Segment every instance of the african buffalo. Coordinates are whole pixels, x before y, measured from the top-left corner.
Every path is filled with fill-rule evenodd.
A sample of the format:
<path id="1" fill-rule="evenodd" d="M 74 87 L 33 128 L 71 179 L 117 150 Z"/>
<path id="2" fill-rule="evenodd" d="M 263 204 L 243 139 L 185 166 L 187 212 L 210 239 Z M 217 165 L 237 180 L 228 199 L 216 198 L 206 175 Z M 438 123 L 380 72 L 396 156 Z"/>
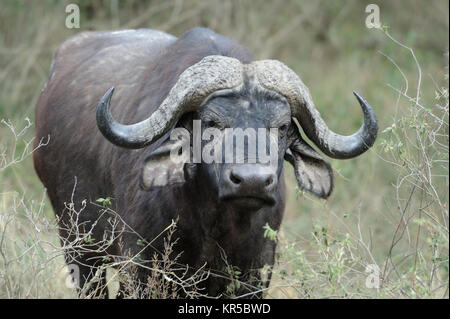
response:
<path id="1" fill-rule="evenodd" d="M 179 255 L 177 265 L 188 265 L 193 271 L 204 265 L 211 275 L 198 285 L 208 296 L 225 296 L 229 279 L 224 275 L 227 264 L 239 269 L 238 278 L 242 283 L 236 293 L 252 297 L 261 297 L 261 287 L 269 286 L 270 278 L 261 283 L 261 268 L 265 265 L 273 266 L 276 242 L 264 236 L 264 225 L 278 231 L 282 220 L 285 203 L 285 188 L 283 172 L 284 159 L 292 164 L 299 187 L 322 198 L 328 198 L 333 188 L 332 168 L 301 136 L 298 125 L 319 150 L 331 158 L 346 159 L 360 155 L 374 144 L 378 128 L 374 111 L 363 98 L 354 93 L 363 111 L 364 122 L 359 131 L 350 136 L 342 136 L 330 131 L 315 107 L 308 89 L 294 72 L 281 62 L 274 60 L 254 61 L 251 54 L 235 41 L 204 28 L 193 28 L 178 38 L 163 32 L 146 29 L 109 32 L 83 32 L 65 41 L 55 52 L 49 80 L 41 94 L 36 107 L 37 140 L 50 135 L 50 143 L 34 152 L 34 164 L 38 175 L 45 187 L 61 226 L 60 233 L 62 239 L 70 239 L 75 235 L 62 226 L 70 221 L 68 204 L 84 208 L 75 221 L 87 230 L 96 221 L 92 234 L 93 246 L 110 226 L 105 218 L 99 218 L 103 208 L 96 204 L 96 199 L 112 197 L 112 206 L 123 222 L 136 232 L 123 232 L 108 249 L 95 252 L 69 247 L 66 253 L 68 262 L 80 266 L 81 286 L 90 280 L 98 266 L 111 261 L 105 255 L 121 256 L 126 252 L 139 255 L 141 260 L 151 260 L 155 253 L 164 251 L 164 236 L 159 236 L 173 220 L 177 220 L 173 256 Z M 263 163 L 257 155 L 254 162 L 235 162 L 173 161 L 170 155 L 175 143 L 170 137 L 175 128 L 182 128 L 192 134 L 194 120 L 200 120 L 202 131 L 212 127 L 222 133 L 225 129 L 276 129 L 277 161 L 271 164 Z M 137 271 L 136 282 L 145 282 L 148 271 L 144 268 Z M 152 244 L 143 249 L 139 237 Z M 99 284 L 105 284 L 104 271 Z M 274 140 L 267 131 L 266 138 Z M 202 139 L 200 148 L 207 142 Z"/>

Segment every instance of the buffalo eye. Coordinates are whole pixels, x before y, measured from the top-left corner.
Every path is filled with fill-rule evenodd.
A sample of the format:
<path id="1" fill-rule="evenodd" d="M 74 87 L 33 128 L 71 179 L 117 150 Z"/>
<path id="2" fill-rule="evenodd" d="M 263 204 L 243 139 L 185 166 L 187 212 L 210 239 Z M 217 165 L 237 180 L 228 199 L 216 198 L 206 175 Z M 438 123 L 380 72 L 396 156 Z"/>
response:
<path id="1" fill-rule="evenodd" d="M 213 120 L 208 120 L 206 123 L 206 128 L 215 128 L 220 129 L 220 127 L 221 127 L 219 123 Z"/>
<path id="2" fill-rule="evenodd" d="M 282 137 L 284 137 L 286 134 L 288 130 L 289 126 L 288 124 L 284 124 L 282 125 L 278 128 L 279 134 Z"/>

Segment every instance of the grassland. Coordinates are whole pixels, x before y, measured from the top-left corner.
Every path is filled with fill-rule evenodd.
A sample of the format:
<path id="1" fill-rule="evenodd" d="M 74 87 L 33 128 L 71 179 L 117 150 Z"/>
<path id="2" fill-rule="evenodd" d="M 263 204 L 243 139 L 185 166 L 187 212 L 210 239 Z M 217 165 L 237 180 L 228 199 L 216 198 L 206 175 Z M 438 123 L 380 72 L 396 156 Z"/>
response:
<path id="1" fill-rule="evenodd" d="M 76 295 L 64 285 L 63 263 L 53 213 L 42 186 L 34 173 L 30 155 L 32 150 L 34 106 L 48 76 L 52 55 L 59 43 L 80 31 L 134 28 L 155 28 L 177 35 L 194 26 L 204 26 L 236 39 L 251 50 L 257 59 L 270 58 L 281 60 L 297 72 L 309 87 L 315 103 L 331 129 L 342 134 L 354 132 L 361 124 L 361 112 L 351 92 L 355 89 L 371 103 L 379 119 L 380 132 L 375 147 L 358 158 L 344 161 L 330 160 L 335 172 L 335 191 L 328 201 L 322 201 L 299 191 L 291 168 L 287 165 L 288 200 L 282 228 L 276 237 L 279 242 L 278 259 L 270 289 L 264 293 L 271 298 L 448 298 L 449 271 L 448 266 L 448 189 L 449 185 L 448 168 L 448 1 L 428 1 L 425 7 L 421 1 L 202 1 L 198 0 L 150 1 L 72 1 L 79 4 L 81 13 L 81 29 L 67 29 L 65 25 L 67 1 L 23 1 L 7 0 L 0 3 L 0 144 L 0 298 L 70 298 Z M 373 2 L 380 6 L 381 29 L 367 29 L 365 7 Z M 367 288 L 366 281 L 373 271 L 379 267 L 380 288 Z"/>

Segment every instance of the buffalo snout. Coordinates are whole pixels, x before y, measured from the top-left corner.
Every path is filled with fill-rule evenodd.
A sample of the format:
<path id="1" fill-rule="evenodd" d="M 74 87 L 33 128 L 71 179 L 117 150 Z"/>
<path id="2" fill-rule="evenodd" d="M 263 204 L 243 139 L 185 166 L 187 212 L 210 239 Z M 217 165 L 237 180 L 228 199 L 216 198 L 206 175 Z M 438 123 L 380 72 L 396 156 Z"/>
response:
<path id="1" fill-rule="evenodd" d="M 276 190 L 278 183 L 277 175 L 272 167 L 258 164 L 243 164 L 241 165 L 235 165 L 227 168 L 224 172 L 221 184 L 219 190 L 221 200 L 236 206 L 252 210 L 256 210 L 266 205 L 275 205 L 274 191 Z"/>

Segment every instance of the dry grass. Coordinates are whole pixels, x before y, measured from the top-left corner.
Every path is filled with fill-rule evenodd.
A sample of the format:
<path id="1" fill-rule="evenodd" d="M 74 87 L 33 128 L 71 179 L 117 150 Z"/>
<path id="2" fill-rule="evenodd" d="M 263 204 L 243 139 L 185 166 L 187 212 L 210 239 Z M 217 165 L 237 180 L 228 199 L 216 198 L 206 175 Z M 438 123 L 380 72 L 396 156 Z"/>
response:
<path id="1" fill-rule="evenodd" d="M 34 106 L 48 75 L 52 55 L 59 42 L 82 30 L 98 30 L 146 27 L 160 29 L 178 35 L 190 27 L 202 25 L 234 38 L 254 52 L 256 58 L 274 58 L 283 61 L 297 72 L 308 86 L 322 115 L 332 129 L 343 134 L 351 133 L 359 127 L 361 114 L 351 93 L 355 89 L 372 104 L 379 119 L 380 133 L 375 147 L 356 159 L 345 161 L 331 160 L 336 177 L 334 194 L 326 202 L 298 192 L 291 168 L 287 166 L 288 199 L 284 222 L 279 235 L 279 257 L 270 289 L 265 292 L 267 297 L 288 298 L 437 298 L 448 296 L 448 1 L 429 1 L 425 7 L 420 1 L 398 2 L 380 1 L 381 22 L 389 27 L 389 33 L 364 27 L 366 3 L 359 1 L 334 2 L 322 1 L 266 1 L 255 10 L 255 1 L 202 1 L 198 0 L 150 1 L 79 1 L 81 13 L 81 30 L 64 28 L 66 2 L 43 1 L 37 2 L 5 0 L 0 5 L 0 119 L 5 119 L 0 125 L 0 297 L 43 298 L 75 297 L 74 292 L 64 286 L 64 264 L 52 211 L 33 169 L 30 157 L 33 130 Z M 375 263 L 380 269 L 381 288 L 366 289 L 366 266 Z M 162 292 L 156 292 L 158 297 L 168 297 Z"/>

